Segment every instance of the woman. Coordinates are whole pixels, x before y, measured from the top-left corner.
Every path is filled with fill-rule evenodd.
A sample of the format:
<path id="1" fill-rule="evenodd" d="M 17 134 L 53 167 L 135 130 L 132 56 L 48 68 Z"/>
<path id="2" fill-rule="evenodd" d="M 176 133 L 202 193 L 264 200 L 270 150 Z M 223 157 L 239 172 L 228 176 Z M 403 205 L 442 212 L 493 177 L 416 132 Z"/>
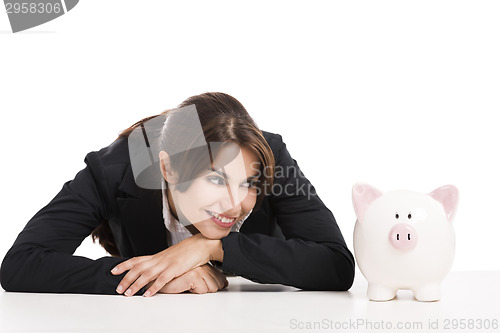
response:
<path id="1" fill-rule="evenodd" d="M 221 93 L 206 93 L 188 98 L 176 110 L 169 110 L 159 115 L 143 119 L 126 130 L 109 146 L 88 154 L 85 159 L 87 166 L 68 182 L 50 203 L 39 211 L 26 225 L 3 260 L 0 273 L 2 287 L 7 291 L 141 295 L 151 296 L 157 293 L 179 293 L 185 291 L 199 293 L 214 292 L 226 287 L 227 281 L 219 269 L 262 283 L 278 283 L 311 290 L 348 290 L 352 284 L 354 276 L 354 259 L 347 247 L 333 216 L 316 194 L 314 188 L 301 172 L 295 160 L 291 158 L 280 136 L 259 130 L 243 106 L 231 96 Z M 90 233 L 112 256 L 93 260 L 72 254 Z M 160 162 L 144 168 L 143 152 L 147 151 L 151 159 L 154 145 Z M 146 127 L 156 119 L 162 119 L 160 133 Z M 137 142 L 146 144 L 141 149 Z"/>

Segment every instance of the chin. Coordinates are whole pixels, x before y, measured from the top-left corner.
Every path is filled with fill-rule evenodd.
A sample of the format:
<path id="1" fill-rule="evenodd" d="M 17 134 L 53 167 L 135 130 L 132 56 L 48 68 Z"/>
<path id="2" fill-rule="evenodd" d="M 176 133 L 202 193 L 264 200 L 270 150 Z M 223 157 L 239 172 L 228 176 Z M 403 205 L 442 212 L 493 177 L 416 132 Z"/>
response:
<path id="1" fill-rule="evenodd" d="M 209 239 L 218 240 L 227 236 L 230 232 L 230 230 L 226 231 L 214 230 L 203 230 L 205 231 L 200 231 L 204 237 L 208 238 Z"/>

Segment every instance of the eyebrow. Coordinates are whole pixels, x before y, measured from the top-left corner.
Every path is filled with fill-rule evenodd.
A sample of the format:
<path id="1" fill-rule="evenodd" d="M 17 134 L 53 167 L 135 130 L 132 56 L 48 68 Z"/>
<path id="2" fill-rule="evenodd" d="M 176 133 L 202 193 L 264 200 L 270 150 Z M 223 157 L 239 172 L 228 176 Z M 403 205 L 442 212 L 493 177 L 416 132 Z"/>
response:
<path id="1" fill-rule="evenodd" d="M 220 170 L 215 170 L 211 168 L 206 169 L 212 172 L 215 172 L 227 179 L 229 179 L 229 178 L 226 173 Z M 247 178 L 246 180 L 250 180 L 258 177 L 259 173 L 258 171 L 257 173 Z"/>

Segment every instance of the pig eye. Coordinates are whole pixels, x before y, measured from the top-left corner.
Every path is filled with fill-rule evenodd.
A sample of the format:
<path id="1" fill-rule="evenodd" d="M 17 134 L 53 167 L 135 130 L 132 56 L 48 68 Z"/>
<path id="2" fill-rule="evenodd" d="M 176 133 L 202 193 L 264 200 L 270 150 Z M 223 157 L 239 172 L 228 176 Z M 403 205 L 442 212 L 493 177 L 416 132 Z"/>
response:
<path id="1" fill-rule="evenodd" d="M 412 217 L 411 213 L 409 214 L 408 215 L 408 219 L 411 219 Z"/>
<path id="2" fill-rule="evenodd" d="M 399 219 L 399 214 L 396 213 L 395 216 L 396 219 Z"/>

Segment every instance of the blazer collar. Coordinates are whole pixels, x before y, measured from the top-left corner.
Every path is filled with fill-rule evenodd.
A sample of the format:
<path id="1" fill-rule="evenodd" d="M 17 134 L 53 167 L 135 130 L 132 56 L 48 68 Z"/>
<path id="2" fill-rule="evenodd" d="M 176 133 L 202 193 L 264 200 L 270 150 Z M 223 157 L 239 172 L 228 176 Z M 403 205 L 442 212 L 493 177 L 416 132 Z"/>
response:
<path id="1" fill-rule="evenodd" d="M 138 198 L 144 195 L 145 192 L 153 191 L 151 190 L 147 190 L 143 189 L 138 186 L 137 185 L 135 181 L 134 176 L 131 165 L 129 164 L 126 169 L 124 175 L 118 188 L 119 191 L 125 193 L 127 198 L 128 197 L 132 196 L 130 197 Z"/>

